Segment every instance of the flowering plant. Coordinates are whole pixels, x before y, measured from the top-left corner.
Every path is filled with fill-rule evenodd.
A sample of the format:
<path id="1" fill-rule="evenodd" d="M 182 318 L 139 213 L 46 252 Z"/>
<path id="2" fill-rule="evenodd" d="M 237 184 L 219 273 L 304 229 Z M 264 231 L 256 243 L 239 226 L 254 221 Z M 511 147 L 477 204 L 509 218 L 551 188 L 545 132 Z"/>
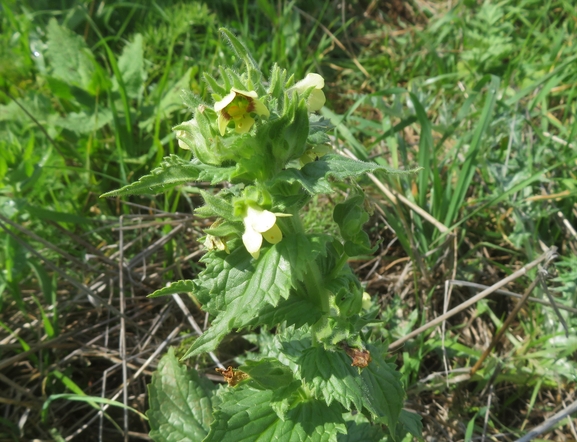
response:
<path id="1" fill-rule="evenodd" d="M 293 441 L 398 440 L 408 433 L 420 435 L 419 417 L 402 409 L 404 394 L 398 371 L 386 359 L 386 344 L 370 333 L 378 311 L 347 264 L 348 257 L 375 252 L 361 226 L 369 219 L 364 194 L 354 182 L 354 177 L 378 170 L 393 172 L 377 164 L 352 160 L 331 152 L 328 133 L 332 125 L 316 113 L 325 104 L 324 80 L 319 74 L 309 74 L 296 84 L 286 71 L 275 65 L 267 82 L 243 44 L 226 29 L 221 30 L 247 68 L 242 76 L 228 68 L 221 69 L 220 81 L 205 74 L 215 103 L 205 103 L 188 93 L 185 98 L 195 116 L 175 128 L 180 147 L 193 151 L 193 161 L 185 161 L 176 156 L 167 157 L 161 167 L 137 182 L 107 195 L 156 193 L 189 181 L 208 181 L 214 185 L 227 183 L 214 192 L 200 191 L 205 204 L 194 212 L 198 216 L 216 219 L 206 231 L 204 269 L 195 280 L 178 281 L 150 296 L 189 292 L 212 318 L 211 326 L 192 343 L 182 360 L 216 350 L 223 338 L 233 330 L 261 330 L 251 338 L 260 343 L 260 353 L 246 356 L 239 368 L 218 369 L 229 385 L 217 388 L 201 376 L 179 364 L 172 350 L 163 358 L 150 384 L 150 436 L 156 441 Z M 307 229 L 301 218 L 305 207 L 316 195 L 333 193 L 333 182 L 344 182 L 350 196 L 332 210 L 340 234 L 335 236 Z"/>

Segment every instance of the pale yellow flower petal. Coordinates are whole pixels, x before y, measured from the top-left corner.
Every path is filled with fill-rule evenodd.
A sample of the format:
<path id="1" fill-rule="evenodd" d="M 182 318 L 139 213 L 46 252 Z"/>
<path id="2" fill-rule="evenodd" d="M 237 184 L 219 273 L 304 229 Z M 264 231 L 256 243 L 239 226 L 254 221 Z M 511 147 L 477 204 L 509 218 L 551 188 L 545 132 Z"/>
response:
<path id="1" fill-rule="evenodd" d="M 323 77 L 318 74 L 313 73 L 309 73 L 305 78 L 294 85 L 290 90 L 295 90 L 300 94 L 304 93 L 307 89 L 314 88 L 309 96 L 307 103 L 307 108 L 310 113 L 321 109 L 326 102 L 326 98 L 321 89 L 324 87 L 325 83 Z"/>
<path id="2" fill-rule="evenodd" d="M 260 100 L 256 99 L 253 101 L 254 107 L 254 111 L 257 115 L 264 116 L 268 118 L 270 115 L 270 113 L 268 109 Z"/>
<path id="3" fill-rule="evenodd" d="M 255 122 L 255 120 L 247 114 L 245 114 L 240 118 L 236 118 L 234 119 L 235 123 L 235 129 L 236 133 L 242 134 L 247 133 Z"/>
<path id="4" fill-rule="evenodd" d="M 265 232 L 262 233 L 262 235 L 266 241 L 272 244 L 276 244 L 279 243 L 282 239 L 282 232 L 279 227 L 275 224 L 270 229 Z"/>
<path id="5" fill-rule="evenodd" d="M 245 96 L 246 97 L 254 98 L 254 99 L 258 98 L 258 93 L 257 95 L 256 91 L 245 91 L 237 89 L 233 87 L 232 86 L 231 91 L 236 93 L 236 94 Z"/>
<path id="6" fill-rule="evenodd" d="M 309 112 L 313 112 L 321 109 L 324 105 L 326 101 L 326 98 L 322 90 L 318 89 L 314 89 L 309 96 L 307 103 L 307 108 Z"/>
<path id="7" fill-rule="evenodd" d="M 218 114 L 218 120 L 217 120 L 219 131 L 222 137 L 225 134 L 229 121 L 224 115 L 221 111 Z"/>
<path id="8" fill-rule="evenodd" d="M 314 73 L 308 73 L 305 78 L 297 83 L 293 87 L 298 90 L 296 91 L 303 92 L 310 87 L 314 87 L 316 89 L 321 89 L 325 86 L 324 79 L 321 75 Z"/>
<path id="9" fill-rule="evenodd" d="M 215 103 L 214 108 L 215 112 L 219 112 L 222 110 L 232 102 L 236 96 L 236 91 L 235 93 L 234 90 L 228 94 L 221 100 Z"/>
<path id="10" fill-rule="evenodd" d="M 263 238 L 261 234 L 255 231 L 248 226 L 246 226 L 244 234 L 242 236 L 242 240 L 248 252 L 252 255 L 254 259 L 258 259 Z"/>
<path id="11" fill-rule="evenodd" d="M 247 209 L 247 214 L 245 218 L 244 217 L 245 226 L 249 225 L 249 227 L 257 232 L 262 233 L 270 229 L 275 225 L 276 221 L 276 215 L 270 211 L 264 210 L 259 210 L 249 206 Z"/>

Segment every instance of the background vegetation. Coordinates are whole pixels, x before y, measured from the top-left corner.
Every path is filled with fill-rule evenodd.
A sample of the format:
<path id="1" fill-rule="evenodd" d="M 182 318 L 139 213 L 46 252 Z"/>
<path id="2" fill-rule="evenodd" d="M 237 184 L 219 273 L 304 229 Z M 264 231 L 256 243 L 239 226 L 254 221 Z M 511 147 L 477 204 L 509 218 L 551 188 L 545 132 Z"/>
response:
<path id="1" fill-rule="evenodd" d="M 547 284 L 558 306 L 557 314 L 542 286 L 525 306 L 474 376 L 467 375 L 518 300 L 513 296 L 497 293 L 438 326 L 391 350 L 409 392 L 406 406 L 422 415 L 425 435 L 441 440 L 513 440 L 576 400 L 577 174 L 577 68 L 577 10 L 571 0 L 438 1 L 259 0 L 158 1 L 0 0 L 0 377 L 0 440 L 124 440 L 123 426 L 129 440 L 146 439 L 149 426 L 138 414 L 106 405 L 105 413 L 85 396 L 118 400 L 144 413 L 147 407 L 146 383 L 168 345 L 186 347 L 209 320 L 189 297 L 148 300 L 145 296 L 176 278 L 187 278 L 197 273 L 203 224 L 192 216 L 201 182 L 153 198 L 99 199 L 100 194 L 128 184 L 157 166 L 166 154 L 189 155 L 179 150 L 170 127 L 187 118 L 180 91 L 186 88 L 210 101 L 201 73 L 218 74 L 219 65 L 235 57 L 216 32 L 223 25 L 245 40 L 265 72 L 276 62 L 300 78 L 310 71 L 324 75 L 329 100 L 322 114 L 335 124 L 334 148 L 365 159 L 404 168 L 423 166 L 423 172 L 411 178 L 376 177 L 361 184 L 372 197 L 374 216 L 366 226 L 379 250 L 374 257 L 360 257 L 353 263 L 383 320 L 377 331 L 391 343 L 473 295 L 472 283 L 492 285 L 556 245 L 560 256 Z M 271 340 L 266 333 L 227 340 L 213 358 L 225 364 Z M 574 423 L 566 418 L 542 438 L 549 440 L 577 440 Z M 308 222 L 334 228 L 321 203 L 309 211 Z M 208 357 L 191 362 L 216 381 L 214 360 Z M 535 271 L 506 288 L 522 294 L 535 276 Z"/>

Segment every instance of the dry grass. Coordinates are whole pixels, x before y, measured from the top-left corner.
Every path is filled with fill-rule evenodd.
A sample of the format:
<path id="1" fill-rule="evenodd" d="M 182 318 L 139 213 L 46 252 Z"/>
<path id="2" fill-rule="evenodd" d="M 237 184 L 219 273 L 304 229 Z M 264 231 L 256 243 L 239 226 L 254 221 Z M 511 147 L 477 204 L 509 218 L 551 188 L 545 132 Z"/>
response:
<path id="1" fill-rule="evenodd" d="M 19 426 L 21 440 L 52 440 L 56 433 L 48 432 L 54 427 L 65 440 L 125 440 L 122 435 L 101 412 L 86 403 L 58 400 L 51 404 L 46 423 L 41 422 L 40 413 L 42 405 L 50 394 L 71 392 L 64 387 L 74 385 L 86 395 L 118 400 L 143 412 L 147 409 L 146 388 L 150 376 L 167 346 L 179 346 L 197 333 L 191 324 L 195 322 L 200 333 L 205 325 L 205 316 L 186 295 L 178 302 L 173 298 L 150 299 L 146 296 L 163 285 L 168 271 L 178 279 L 193 277 L 196 271 L 196 261 L 203 253 L 196 241 L 203 224 L 187 215 L 157 213 L 150 215 L 122 216 L 118 225 L 101 225 L 119 237 L 118 244 L 102 244 L 98 247 L 78 242 L 78 247 L 88 253 L 84 262 L 69 256 L 49 256 L 49 247 L 40 249 L 37 238 L 22 239 L 42 257 L 45 265 L 59 274 L 57 312 L 60 329 L 57 336 L 49 339 L 44 330 L 32 295 L 40 296 L 32 289 L 22 289 L 27 313 L 21 312 L 15 302 L 6 308 L 2 320 L 13 332 L 0 334 L 0 381 L 3 385 L 0 406 L 1 416 Z M 133 413 L 124 413 L 121 408 L 102 406 L 103 411 L 127 430 L 131 440 L 148 439 L 148 424 Z M 183 250 L 178 261 L 166 263 L 171 255 L 164 249 L 168 243 Z M 209 360 L 200 362 L 209 372 L 218 364 Z M 28 343 L 31 348 L 24 351 L 20 342 Z M 162 227 L 171 229 L 162 235 Z"/>

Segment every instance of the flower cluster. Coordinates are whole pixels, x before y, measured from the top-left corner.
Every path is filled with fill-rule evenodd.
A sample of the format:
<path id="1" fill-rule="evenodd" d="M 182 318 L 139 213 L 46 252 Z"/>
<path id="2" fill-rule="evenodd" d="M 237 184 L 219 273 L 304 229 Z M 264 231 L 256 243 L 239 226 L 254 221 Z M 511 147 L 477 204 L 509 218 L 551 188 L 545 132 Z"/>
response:
<path id="1" fill-rule="evenodd" d="M 214 104 L 214 110 L 217 116 L 217 124 L 220 135 L 224 137 L 229 123 L 234 122 L 234 131 L 238 134 L 247 134 L 256 122 L 254 115 L 266 118 L 270 118 L 270 111 L 259 97 L 256 91 L 245 91 L 232 87 L 229 93 Z M 282 240 L 282 232 L 276 223 L 277 217 L 290 215 L 275 213 L 263 209 L 256 204 L 248 203 L 243 219 L 245 230 L 242 236 L 242 240 L 248 252 L 252 255 L 254 259 L 258 259 L 264 238 L 269 244 L 276 244 Z M 323 92 L 324 82 L 323 77 L 317 74 L 308 74 L 305 78 L 287 90 L 289 94 L 295 93 L 306 96 L 307 111 L 312 112 L 320 110 L 327 100 Z M 210 250 L 225 250 L 229 252 L 225 242 L 219 238 L 208 234 L 205 245 Z M 182 148 L 190 148 L 188 144 L 194 144 L 196 140 L 184 130 L 179 130 L 176 135 Z M 198 126 L 194 120 L 185 123 L 186 127 L 196 134 Z"/>

